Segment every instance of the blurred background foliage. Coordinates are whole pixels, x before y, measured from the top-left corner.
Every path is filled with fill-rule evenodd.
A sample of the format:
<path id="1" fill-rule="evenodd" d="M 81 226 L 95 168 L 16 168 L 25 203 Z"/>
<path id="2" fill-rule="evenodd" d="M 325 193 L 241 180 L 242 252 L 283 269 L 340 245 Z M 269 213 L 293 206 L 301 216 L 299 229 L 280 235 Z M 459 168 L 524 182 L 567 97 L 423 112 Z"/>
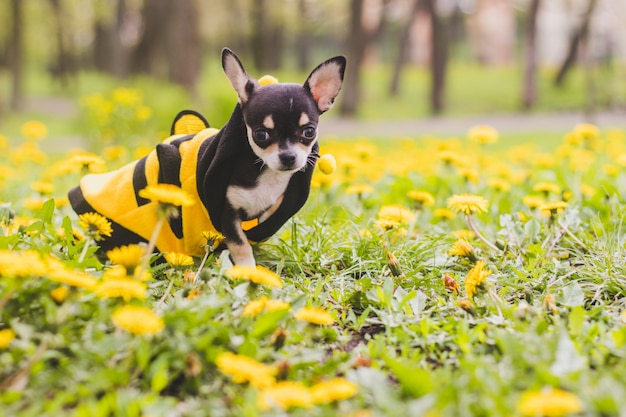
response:
<path id="1" fill-rule="evenodd" d="M 71 134 L 77 127 L 67 123 L 68 117 L 81 113 L 80 122 L 99 120 L 111 105 L 111 91 L 119 87 L 138 90 L 140 106 L 145 106 L 144 121 L 161 132 L 166 131 L 174 114 L 181 108 L 193 107 L 206 114 L 212 124 L 219 127 L 228 119 L 236 99 L 220 68 L 220 49 L 227 45 L 241 57 L 249 73 L 257 77 L 269 72 L 283 81 L 303 81 L 314 66 L 330 56 L 345 54 L 349 60 L 344 87 L 333 116 L 379 119 L 421 118 L 430 115 L 486 114 L 520 112 L 572 111 L 584 113 L 591 120 L 596 110 L 623 110 L 626 105 L 626 0 L 212 0 L 2 0 L 0 6 L 0 122 L 3 132 L 14 130 L 27 118 L 42 118 L 54 132 Z M 105 132 L 115 126 L 99 126 Z"/>

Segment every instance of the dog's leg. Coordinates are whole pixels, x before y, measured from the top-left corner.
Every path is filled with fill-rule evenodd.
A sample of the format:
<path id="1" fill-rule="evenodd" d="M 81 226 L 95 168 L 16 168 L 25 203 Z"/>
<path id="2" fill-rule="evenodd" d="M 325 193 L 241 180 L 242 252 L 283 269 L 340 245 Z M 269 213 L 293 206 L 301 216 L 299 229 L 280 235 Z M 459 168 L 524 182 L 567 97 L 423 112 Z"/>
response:
<path id="1" fill-rule="evenodd" d="M 222 228 L 222 232 L 225 237 L 225 241 L 226 245 L 229 250 L 235 264 L 243 266 L 255 266 L 255 260 L 253 255 L 253 251 L 241 226 L 242 221 L 237 212 L 228 204 L 226 204 L 223 215 Z"/>

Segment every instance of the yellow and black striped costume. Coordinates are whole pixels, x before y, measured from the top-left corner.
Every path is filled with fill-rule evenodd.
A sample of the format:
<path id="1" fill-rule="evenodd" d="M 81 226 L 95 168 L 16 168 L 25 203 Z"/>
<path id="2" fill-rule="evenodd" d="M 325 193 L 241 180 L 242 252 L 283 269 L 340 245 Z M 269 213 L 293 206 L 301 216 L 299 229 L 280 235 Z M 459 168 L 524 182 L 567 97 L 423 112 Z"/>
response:
<path id="1" fill-rule="evenodd" d="M 158 251 L 185 253 L 194 256 L 201 256 L 204 252 L 201 231 L 221 231 L 220 219 L 225 202 L 225 195 L 233 167 L 232 162 L 239 152 L 249 146 L 241 110 L 238 105 L 229 122 L 220 130 L 211 128 L 202 116 L 192 111 L 182 111 L 176 118 L 172 126 L 171 136 L 161 143 L 148 155 L 117 170 L 102 174 L 90 174 L 82 177 L 80 185 L 69 191 L 70 204 L 77 213 L 96 212 L 110 219 L 113 229 L 112 237 L 98 243 L 104 251 L 114 247 L 149 240 L 157 220 L 155 203 L 139 196 L 139 191 L 150 184 L 167 183 L 179 186 L 196 199 L 196 204 L 182 208 L 180 217 L 170 219 L 169 226 L 164 226 L 156 244 Z M 264 240 L 272 235 L 303 206 L 308 197 L 314 164 L 308 163 L 306 169 L 293 175 L 280 206 L 268 219 L 261 223 L 254 220 L 245 223 L 243 227 L 249 240 L 255 242 Z M 317 158 L 317 143 L 310 158 Z"/>

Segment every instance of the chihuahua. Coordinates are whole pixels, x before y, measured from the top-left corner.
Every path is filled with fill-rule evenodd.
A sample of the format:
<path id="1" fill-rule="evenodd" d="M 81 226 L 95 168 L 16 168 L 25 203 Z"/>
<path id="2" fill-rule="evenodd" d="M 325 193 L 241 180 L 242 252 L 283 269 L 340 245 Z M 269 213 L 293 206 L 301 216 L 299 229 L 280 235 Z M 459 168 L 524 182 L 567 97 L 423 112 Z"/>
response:
<path id="1" fill-rule="evenodd" d="M 200 204 L 180 208 L 178 217 L 169 219 L 169 226 L 162 229 L 156 247 L 159 252 L 176 251 L 200 257 L 203 253 L 201 231 L 214 230 L 224 234 L 225 242 L 235 265 L 255 266 L 251 242 L 262 241 L 271 236 L 304 205 L 308 197 L 312 172 L 318 157 L 318 117 L 331 108 L 342 86 L 346 60 L 342 55 L 329 59 L 313 69 L 303 85 L 288 83 L 260 84 L 246 72 L 239 58 L 228 47 L 222 50 L 222 64 L 225 74 L 238 96 L 238 102 L 229 120 L 221 130 L 211 129 L 201 115 L 191 111 L 180 112 L 172 125 L 172 136 L 161 143 L 147 156 L 115 171 L 103 174 L 89 174 L 82 178 L 79 186 L 69 192 L 70 201 L 76 213 L 96 212 L 106 217 L 112 224 L 112 236 L 99 243 L 102 250 L 128 244 L 148 241 L 156 223 L 154 204 L 139 195 L 139 191 L 149 185 L 163 183 L 177 185 L 195 197 Z M 178 127 L 189 118 L 194 119 L 189 126 L 202 126 L 183 134 Z"/>

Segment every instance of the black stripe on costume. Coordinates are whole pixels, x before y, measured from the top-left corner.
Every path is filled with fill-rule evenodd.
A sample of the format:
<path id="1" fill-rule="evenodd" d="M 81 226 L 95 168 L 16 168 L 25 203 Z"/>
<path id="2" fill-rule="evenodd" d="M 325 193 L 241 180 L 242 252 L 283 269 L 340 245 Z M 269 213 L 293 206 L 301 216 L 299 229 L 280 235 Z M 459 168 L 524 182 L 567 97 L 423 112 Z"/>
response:
<path id="1" fill-rule="evenodd" d="M 150 200 L 139 196 L 139 191 L 147 187 L 147 180 L 145 171 L 146 161 L 147 157 L 143 157 L 136 164 L 134 169 L 132 182 L 136 200 L 138 206 L 144 205 L 150 202 Z"/>
<path id="2" fill-rule="evenodd" d="M 107 218 L 107 220 L 111 223 L 112 231 L 111 236 L 97 242 L 100 248 L 99 251 L 104 252 L 120 246 L 139 243 L 146 242 L 142 237 L 120 225 L 112 220 Z M 91 212 L 98 213 L 85 199 L 81 189 L 77 186 L 69 191 L 68 196 L 71 205 L 73 209 L 78 215 Z"/>
<path id="3" fill-rule="evenodd" d="M 159 163 L 158 183 L 163 184 L 169 184 L 181 187 L 180 176 L 180 170 L 182 161 L 180 153 L 177 147 L 171 144 L 167 144 L 161 143 L 156 146 L 156 152 Z M 183 237 L 183 224 L 181 208 L 178 206 L 179 214 L 177 217 L 170 217 L 168 220 L 171 230 L 177 238 L 182 239 Z"/>
<path id="4" fill-rule="evenodd" d="M 169 143 L 177 148 L 179 148 L 182 143 L 190 140 L 194 138 L 195 136 L 195 134 L 189 134 L 191 135 L 187 135 L 174 140 L 170 142 Z"/>

